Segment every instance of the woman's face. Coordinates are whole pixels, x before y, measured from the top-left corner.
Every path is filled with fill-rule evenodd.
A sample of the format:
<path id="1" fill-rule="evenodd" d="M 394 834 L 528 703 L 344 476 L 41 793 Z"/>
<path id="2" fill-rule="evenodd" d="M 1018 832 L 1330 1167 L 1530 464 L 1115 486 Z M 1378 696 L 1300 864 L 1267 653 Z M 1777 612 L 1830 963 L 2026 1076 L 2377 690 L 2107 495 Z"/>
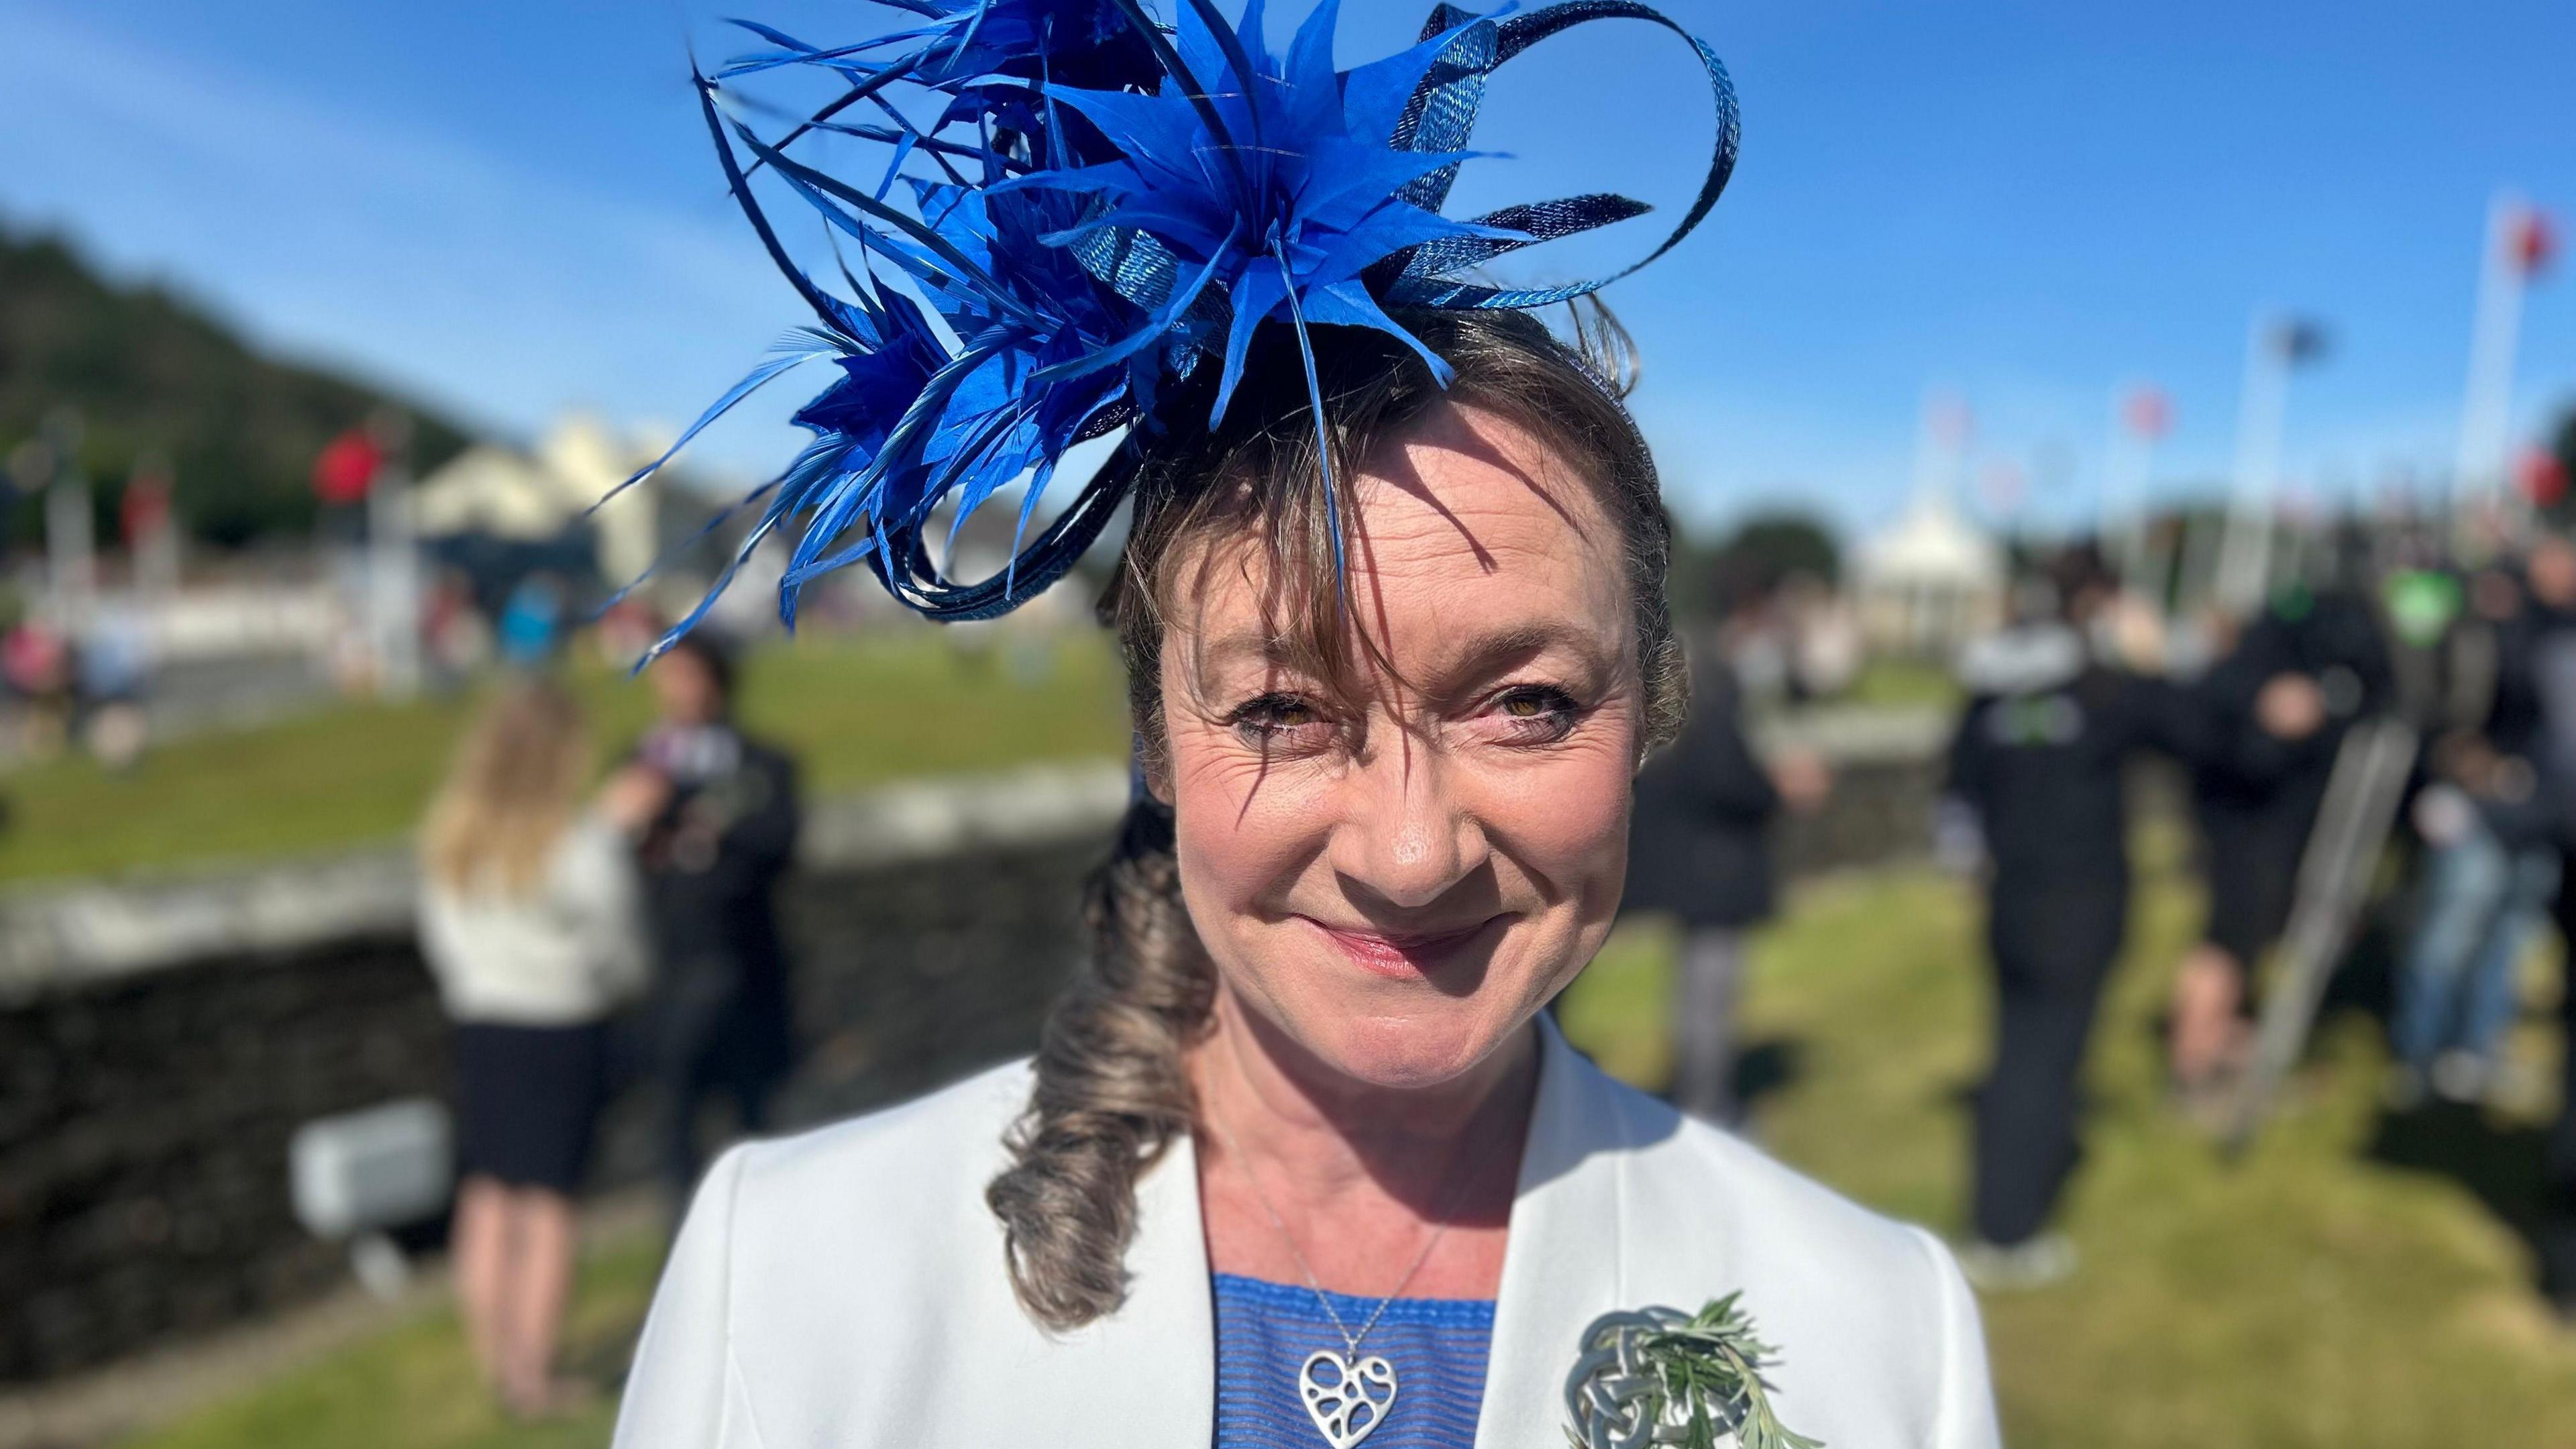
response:
<path id="1" fill-rule="evenodd" d="M 1526 431 L 1489 414 L 1443 402 L 1367 461 L 1344 519 L 1349 617 L 1374 643 L 1343 690 L 1299 671 L 1272 641 L 1282 631 L 1264 616 L 1265 570 L 1256 549 L 1223 537 L 1175 557 L 1177 593 L 1162 651 L 1169 776 L 1157 783 L 1176 807 L 1178 864 L 1189 913 L 1226 989 L 1248 1010 L 1339 1075 L 1387 1087 L 1431 1086 L 1465 1073 L 1506 1041 L 1588 962 L 1609 930 L 1624 878 L 1630 782 L 1639 747 L 1642 700 L 1622 540 L 1583 479 Z"/>

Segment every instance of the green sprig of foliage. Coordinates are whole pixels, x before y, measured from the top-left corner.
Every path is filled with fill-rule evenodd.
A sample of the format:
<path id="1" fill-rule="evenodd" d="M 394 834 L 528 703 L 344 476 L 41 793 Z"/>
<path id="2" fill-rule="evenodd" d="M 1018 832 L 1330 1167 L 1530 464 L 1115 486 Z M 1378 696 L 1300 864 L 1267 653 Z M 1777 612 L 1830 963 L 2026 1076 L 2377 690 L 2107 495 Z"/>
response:
<path id="1" fill-rule="evenodd" d="M 1756 1338 L 1753 1321 L 1740 1305 L 1741 1293 L 1732 1293 L 1709 1302 L 1688 1319 L 1637 1332 L 1633 1346 L 1638 1365 L 1650 1371 L 1659 1388 L 1644 1406 L 1655 1424 L 1680 1422 L 1682 1449 L 1714 1449 L 1731 1428 L 1739 1449 L 1824 1449 L 1822 1442 L 1795 1433 L 1781 1424 L 1769 1398 L 1772 1387 L 1760 1375 L 1777 1350 Z"/>

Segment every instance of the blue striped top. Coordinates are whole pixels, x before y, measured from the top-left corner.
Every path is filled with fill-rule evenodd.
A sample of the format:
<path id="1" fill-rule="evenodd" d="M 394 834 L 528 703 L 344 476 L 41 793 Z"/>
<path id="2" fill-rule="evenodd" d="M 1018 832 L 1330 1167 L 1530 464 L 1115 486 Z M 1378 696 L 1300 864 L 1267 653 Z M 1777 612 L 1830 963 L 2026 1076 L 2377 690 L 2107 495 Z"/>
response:
<path id="1" fill-rule="evenodd" d="M 1342 1354 L 1346 1345 L 1310 1288 L 1220 1273 L 1213 1275 L 1216 1364 L 1215 1449 L 1324 1449 L 1329 1443 L 1310 1418 L 1298 1385 L 1306 1356 L 1320 1349 Z M 1384 1357 L 1395 1372 L 1397 1391 L 1382 1428 L 1367 1435 L 1366 1449 L 1472 1449 L 1485 1381 L 1494 1314 L 1490 1300 L 1399 1298 L 1390 1302 L 1360 1346 L 1361 1357 Z M 1378 1301 L 1330 1293 L 1334 1311 L 1355 1331 L 1365 1322 Z M 1332 1377 L 1335 1370 L 1319 1365 L 1319 1379 Z"/>

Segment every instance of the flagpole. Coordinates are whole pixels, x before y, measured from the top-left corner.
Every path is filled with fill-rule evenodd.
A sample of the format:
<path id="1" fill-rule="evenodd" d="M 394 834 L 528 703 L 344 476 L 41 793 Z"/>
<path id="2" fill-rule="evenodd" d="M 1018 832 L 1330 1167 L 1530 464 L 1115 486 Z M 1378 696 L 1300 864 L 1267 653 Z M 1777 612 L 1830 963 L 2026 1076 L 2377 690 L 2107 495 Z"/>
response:
<path id="1" fill-rule="evenodd" d="M 2451 486 L 2457 539 L 2465 555 L 2480 556 L 2502 539 L 2508 525 L 2505 477 L 2510 430 L 2511 395 L 2525 285 L 2530 266 L 2538 259 L 2523 255 L 2524 229 L 2540 224 L 2531 209 L 2511 192 L 2500 191 L 2491 199 L 2482 250 L 2467 377 Z"/>
<path id="2" fill-rule="evenodd" d="M 90 484 L 80 465 L 79 451 L 83 436 L 83 421 L 78 411 L 66 405 L 49 414 L 41 428 L 55 472 L 46 493 L 44 510 L 47 552 L 47 595 L 55 625 L 74 635 L 85 627 L 96 584 L 94 519 Z"/>
<path id="3" fill-rule="evenodd" d="M 2249 329 L 2241 387 L 2233 498 L 2221 542 L 2213 596 L 2221 608 L 2240 616 L 2252 614 L 2261 604 L 2271 568 L 2274 499 L 2283 437 L 2291 347 L 2282 332 L 2293 324 L 2258 314 Z"/>
<path id="4" fill-rule="evenodd" d="M 1927 386 L 1921 397 L 1912 481 L 1914 503 L 1917 507 L 1946 509 L 1956 505 L 1959 479 L 1973 425 L 1966 401 L 1954 393 L 1936 386 Z"/>
<path id="5" fill-rule="evenodd" d="M 416 695 L 423 680 L 420 647 L 420 596 L 408 453 L 411 430 L 409 419 L 387 409 L 368 424 L 383 446 L 384 456 L 367 492 L 368 620 L 380 696 L 403 701 Z"/>
<path id="6" fill-rule="evenodd" d="M 2143 470 L 2139 465 L 2139 453 L 2125 424 L 2127 391 L 2115 387 L 2111 393 L 2096 509 L 2095 531 L 2107 557 L 2112 559 L 2125 579 L 2136 574 L 2139 498 Z"/>
<path id="7" fill-rule="evenodd" d="M 2170 424 L 2170 405 L 2161 390 L 2141 385 L 2113 390 L 2105 448 L 2099 530 L 2108 551 L 2130 587 L 2142 591 L 2152 562 L 2147 523 L 2149 510 L 2146 498 L 2156 446 Z"/>

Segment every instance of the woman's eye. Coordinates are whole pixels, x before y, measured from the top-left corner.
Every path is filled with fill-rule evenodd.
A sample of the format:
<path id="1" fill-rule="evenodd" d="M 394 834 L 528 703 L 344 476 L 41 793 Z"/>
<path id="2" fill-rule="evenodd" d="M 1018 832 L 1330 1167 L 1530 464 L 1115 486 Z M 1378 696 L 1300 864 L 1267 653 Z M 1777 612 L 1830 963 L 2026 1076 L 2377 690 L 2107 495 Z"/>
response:
<path id="1" fill-rule="evenodd" d="M 1257 745 L 1309 743 L 1330 727 L 1322 711 L 1309 701 L 1295 695 L 1271 694 L 1258 697 L 1234 709 L 1226 721 L 1244 738 Z"/>
<path id="2" fill-rule="evenodd" d="M 1523 686 L 1509 689 L 1496 699 L 1491 713 L 1499 717 L 1506 738 L 1515 743 L 1549 743 L 1571 731 L 1578 711 L 1574 700 L 1563 691 L 1547 686 Z"/>

